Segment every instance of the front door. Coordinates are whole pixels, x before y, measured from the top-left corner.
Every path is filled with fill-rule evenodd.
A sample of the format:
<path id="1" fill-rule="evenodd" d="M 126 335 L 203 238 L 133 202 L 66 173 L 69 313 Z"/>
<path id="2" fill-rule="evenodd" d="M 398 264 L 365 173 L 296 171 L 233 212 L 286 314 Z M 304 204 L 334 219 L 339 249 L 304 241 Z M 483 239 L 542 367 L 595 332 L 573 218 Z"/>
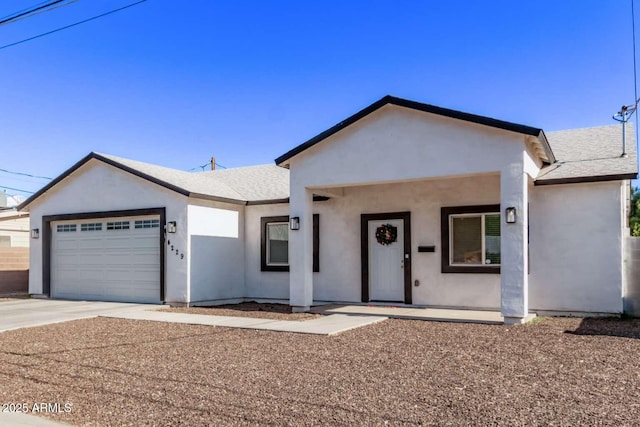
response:
<path id="1" fill-rule="evenodd" d="M 398 213 L 394 214 L 366 214 L 362 216 L 363 238 L 363 301 L 382 301 L 411 303 L 410 270 L 410 252 L 409 213 Z"/>

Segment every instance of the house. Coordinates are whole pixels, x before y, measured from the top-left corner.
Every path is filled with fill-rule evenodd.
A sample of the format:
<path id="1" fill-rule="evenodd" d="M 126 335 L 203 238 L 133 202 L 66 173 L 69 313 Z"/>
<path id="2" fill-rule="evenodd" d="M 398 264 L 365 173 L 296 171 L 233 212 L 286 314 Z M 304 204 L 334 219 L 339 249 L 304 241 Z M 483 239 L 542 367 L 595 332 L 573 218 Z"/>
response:
<path id="1" fill-rule="evenodd" d="M 29 214 L 24 212 L 17 212 L 14 208 L 2 207 L 0 210 L 0 295 L 25 294 L 28 290 L 29 248 Z M 0 205 L 4 204 L 4 194 L 0 192 Z"/>
<path id="2" fill-rule="evenodd" d="M 29 214 L 25 212 L 19 212 L 12 208 L 0 208 L 0 247 L 29 247 Z"/>
<path id="3" fill-rule="evenodd" d="M 195 305 L 257 299 L 287 300 L 298 311 L 320 302 L 389 302 L 429 306 L 501 310 L 506 323 L 519 323 L 530 313 L 622 313 L 625 291 L 623 239 L 628 235 L 627 213 L 631 179 L 637 178 L 637 158 L 631 129 L 627 131 L 627 152 L 622 156 L 622 125 L 546 133 L 541 129 L 387 96 L 276 159 L 277 164 L 191 173 L 92 152 L 23 203 L 20 208 L 31 213 L 31 227 L 40 238 L 31 240 L 30 294 L 52 297 Z"/>

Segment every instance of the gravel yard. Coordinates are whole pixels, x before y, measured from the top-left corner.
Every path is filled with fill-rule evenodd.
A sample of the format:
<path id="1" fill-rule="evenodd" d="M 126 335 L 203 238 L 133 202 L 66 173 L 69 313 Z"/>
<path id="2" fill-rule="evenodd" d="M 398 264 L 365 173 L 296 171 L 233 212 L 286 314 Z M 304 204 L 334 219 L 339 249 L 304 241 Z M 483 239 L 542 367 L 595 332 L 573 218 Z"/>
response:
<path id="1" fill-rule="evenodd" d="M 300 313 L 291 313 L 291 306 L 283 304 L 246 302 L 241 304 L 223 305 L 204 307 L 192 307 L 184 308 L 176 307 L 159 309 L 158 311 L 222 316 L 242 317 L 261 318 L 279 320 L 302 321 L 321 317 L 321 315 L 306 312 Z"/>
<path id="2" fill-rule="evenodd" d="M 72 412 L 46 415 L 54 419 L 79 425 L 372 425 L 637 425 L 640 414 L 640 320 L 546 319 L 535 325 L 512 327 L 400 320 L 389 320 L 331 337 L 128 320 L 99 318 L 0 333 L 0 403 L 72 403 Z"/>

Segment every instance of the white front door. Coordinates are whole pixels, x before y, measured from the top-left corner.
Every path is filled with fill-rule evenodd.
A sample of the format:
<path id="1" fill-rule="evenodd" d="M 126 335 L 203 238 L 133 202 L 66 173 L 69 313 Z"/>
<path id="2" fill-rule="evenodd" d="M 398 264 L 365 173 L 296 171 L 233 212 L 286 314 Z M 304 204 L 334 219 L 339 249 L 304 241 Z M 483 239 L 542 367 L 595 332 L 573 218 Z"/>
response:
<path id="1" fill-rule="evenodd" d="M 390 219 L 386 220 L 368 220 L 368 235 L 369 279 L 370 299 L 374 301 L 386 301 L 403 302 L 405 298 L 404 289 L 404 221 L 401 219 Z M 379 243 L 376 234 L 377 229 L 385 224 L 396 228 L 396 236 L 394 242 L 387 244 Z"/>

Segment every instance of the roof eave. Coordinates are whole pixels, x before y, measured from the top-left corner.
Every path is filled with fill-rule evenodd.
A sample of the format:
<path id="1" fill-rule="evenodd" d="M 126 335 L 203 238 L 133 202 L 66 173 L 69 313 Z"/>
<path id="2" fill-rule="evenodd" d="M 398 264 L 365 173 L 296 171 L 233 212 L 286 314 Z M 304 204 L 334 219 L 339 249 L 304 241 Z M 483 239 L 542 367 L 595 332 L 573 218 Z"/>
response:
<path id="1" fill-rule="evenodd" d="M 95 159 L 129 173 L 183 195 L 188 196 L 191 194 L 188 190 L 171 184 L 144 173 L 94 152 L 91 152 L 80 160 L 26 200 L 17 207 L 20 212 L 52 188 L 91 160 Z"/>
<path id="2" fill-rule="evenodd" d="M 551 164 L 555 163 L 557 160 L 553 151 L 543 130 L 540 130 L 540 132 L 538 136 L 537 136 L 542 145 L 548 159 L 548 163 Z"/>
<path id="3" fill-rule="evenodd" d="M 534 181 L 534 185 L 538 186 L 549 185 L 571 184 L 578 183 L 600 182 L 611 181 L 638 179 L 638 172 L 633 173 L 628 173 L 605 175 L 563 178 L 549 179 L 539 179 Z"/>
<path id="4" fill-rule="evenodd" d="M 213 201 L 232 204 L 241 205 L 247 205 L 248 203 L 247 201 L 243 200 L 234 199 L 215 196 L 198 193 L 187 193 L 186 195 L 191 198 Z"/>

